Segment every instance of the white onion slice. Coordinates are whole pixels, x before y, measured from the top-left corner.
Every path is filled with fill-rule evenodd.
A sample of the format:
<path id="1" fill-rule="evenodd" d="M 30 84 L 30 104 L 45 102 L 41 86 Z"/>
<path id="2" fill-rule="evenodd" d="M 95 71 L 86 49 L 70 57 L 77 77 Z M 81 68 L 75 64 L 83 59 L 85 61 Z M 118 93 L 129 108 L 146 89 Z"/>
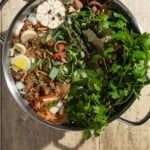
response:
<path id="1" fill-rule="evenodd" d="M 32 30 L 27 30 L 23 32 L 21 36 L 21 40 L 23 44 L 24 43 L 28 41 L 30 39 L 36 38 L 38 36 L 36 32 Z"/>
<path id="2" fill-rule="evenodd" d="M 59 108 L 54 106 L 55 107 L 52 107 L 49 109 L 51 113 L 55 115 L 58 111 L 59 113 Z"/>

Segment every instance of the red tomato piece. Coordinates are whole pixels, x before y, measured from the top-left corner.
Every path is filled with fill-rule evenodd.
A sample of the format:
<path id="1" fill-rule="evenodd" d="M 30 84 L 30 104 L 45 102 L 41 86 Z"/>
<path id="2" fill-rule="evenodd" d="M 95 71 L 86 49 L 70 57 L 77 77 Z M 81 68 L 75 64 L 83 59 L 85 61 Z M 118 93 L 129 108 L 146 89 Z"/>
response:
<path id="1" fill-rule="evenodd" d="M 65 44 L 63 43 L 58 43 L 56 46 L 57 50 L 60 51 L 64 51 L 65 49 Z"/>

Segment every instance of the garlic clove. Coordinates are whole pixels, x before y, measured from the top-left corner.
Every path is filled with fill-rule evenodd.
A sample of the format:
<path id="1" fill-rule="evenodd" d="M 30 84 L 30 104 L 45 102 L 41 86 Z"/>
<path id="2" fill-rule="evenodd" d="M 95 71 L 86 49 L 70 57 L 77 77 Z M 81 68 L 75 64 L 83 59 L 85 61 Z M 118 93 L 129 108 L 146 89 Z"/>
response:
<path id="1" fill-rule="evenodd" d="M 44 26 L 48 26 L 49 16 L 48 14 L 44 14 L 46 15 L 40 20 L 42 25 Z"/>
<path id="2" fill-rule="evenodd" d="M 45 9 L 45 6 L 43 5 L 44 3 L 38 6 L 37 8 L 37 14 L 40 13 L 44 14 L 47 13 L 47 9 Z M 43 7 L 44 6 L 44 7 Z"/>
<path id="3" fill-rule="evenodd" d="M 53 20 L 49 21 L 48 26 L 50 29 L 54 29 L 58 27 L 59 25 L 59 23 L 55 21 L 51 21 Z"/>
<path id="4" fill-rule="evenodd" d="M 49 5 L 49 6 L 53 6 L 55 2 L 55 0 L 49 0 L 47 1 Z"/>
<path id="5" fill-rule="evenodd" d="M 63 3 L 60 1 L 56 0 L 53 4 L 54 11 L 56 9 L 60 10 L 58 9 L 60 8 L 64 8 L 64 7 Z M 66 9 L 64 9 L 64 10 L 65 10 Z"/>
<path id="6" fill-rule="evenodd" d="M 41 21 L 45 16 L 45 14 L 41 13 L 37 13 L 36 17 L 39 22 L 41 22 Z"/>

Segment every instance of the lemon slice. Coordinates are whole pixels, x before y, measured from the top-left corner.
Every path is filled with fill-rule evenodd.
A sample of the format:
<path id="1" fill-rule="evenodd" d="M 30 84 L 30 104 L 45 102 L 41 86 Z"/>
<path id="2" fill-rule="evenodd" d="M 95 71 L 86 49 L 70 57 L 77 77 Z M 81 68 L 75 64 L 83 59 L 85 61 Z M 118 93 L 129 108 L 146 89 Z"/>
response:
<path id="1" fill-rule="evenodd" d="M 27 56 L 23 55 L 19 55 L 15 56 L 13 59 L 12 57 L 11 64 L 20 69 L 27 71 L 31 66 L 31 62 L 29 58 Z"/>
<path id="2" fill-rule="evenodd" d="M 28 41 L 30 39 L 36 38 L 38 36 L 36 32 L 32 30 L 27 30 L 23 32 L 21 36 L 21 42 L 24 43 Z"/>
<path id="3" fill-rule="evenodd" d="M 14 45 L 14 49 L 15 49 L 22 54 L 25 54 L 26 53 L 26 49 L 24 45 L 20 43 L 15 43 Z"/>

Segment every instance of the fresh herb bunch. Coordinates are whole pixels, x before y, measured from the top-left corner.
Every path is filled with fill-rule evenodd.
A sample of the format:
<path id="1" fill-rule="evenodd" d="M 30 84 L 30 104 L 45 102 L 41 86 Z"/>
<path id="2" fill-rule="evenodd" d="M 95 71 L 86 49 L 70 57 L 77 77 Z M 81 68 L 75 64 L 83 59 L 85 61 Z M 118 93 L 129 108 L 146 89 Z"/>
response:
<path id="1" fill-rule="evenodd" d="M 70 121 L 72 124 L 85 127 L 87 130 L 84 131 L 84 137 L 88 138 L 91 136 L 90 129 L 94 129 L 94 134 L 99 135 L 101 128 L 108 123 L 109 119 L 119 110 L 115 109 L 136 97 L 139 97 L 140 90 L 148 81 L 146 74 L 148 69 L 147 64 L 148 60 L 150 60 L 148 55 L 150 51 L 150 35 L 146 33 L 142 35 L 134 32 L 129 26 L 129 22 L 123 15 L 113 11 L 112 16 L 105 14 L 96 15 L 87 9 L 77 13 L 75 17 L 71 17 L 72 24 L 68 26 L 70 33 L 75 42 L 78 50 L 85 52 L 84 63 L 85 61 L 84 68 L 75 66 L 74 71 L 75 74 L 77 70 L 77 76 L 73 76 L 72 80 L 72 84 L 69 95 L 67 105 L 67 110 Z M 82 60 L 78 56 L 74 63 Z M 79 44 L 80 48 L 78 48 Z"/>
<path id="2" fill-rule="evenodd" d="M 82 127 L 86 129 L 83 133 L 85 138 L 91 137 L 91 132 L 89 131 L 93 128 L 95 136 L 99 135 L 102 127 L 108 124 L 109 120 L 123 108 L 125 104 L 133 99 L 138 98 L 142 87 L 149 82 L 147 75 L 148 66 L 147 64 L 150 59 L 150 34 L 146 33 L 142 34 L 136 33 L 131 27 L 130 22 L 121 14 L 112 10 L 112 14 L 110 15 L 102 13 L 98 15 L 94 14 L 90 9 L 84 8 L 74 14 L 68 14 L 67 17 L 68 22 L 66 21 L 60 28 L 53 31 L 56 40 L 63 40 L 67 42 L 66 52 L 67 54 L 67 64 L 61 65 L 56 61 L 51 61 L 49 62 L 51 70 L 49 77 L 54 80 L 55 79 L 61 82 L 63 82 L 68 79 L 71 81 L 71 86 L 67 101 L 67 112 L 70 124 Z M 37 60 L 35 65 L 39 65 L 41 60 Z"/>

